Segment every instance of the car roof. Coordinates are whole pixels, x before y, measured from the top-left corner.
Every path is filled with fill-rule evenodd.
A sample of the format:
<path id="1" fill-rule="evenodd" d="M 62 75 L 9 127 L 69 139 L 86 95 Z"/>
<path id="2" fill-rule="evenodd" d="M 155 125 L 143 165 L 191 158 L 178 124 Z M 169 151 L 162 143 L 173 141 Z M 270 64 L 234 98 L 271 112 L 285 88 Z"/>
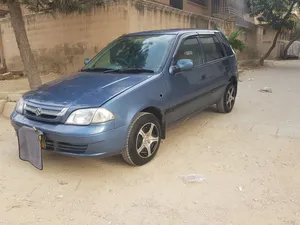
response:
<path id="1" fill-rule="evenodd" d="M 220 32 L 217 30 L 199 29 L 169 29 L 167 30 L 155 30 L 139 32 L 127 34 L 124 36 L 133 36 L 150 35 L 160 35 L 164 34 L 169 35 L 179 35 L 187 33 L 191 33 L 208 34 L 213 34 L 216 32 Z"/>

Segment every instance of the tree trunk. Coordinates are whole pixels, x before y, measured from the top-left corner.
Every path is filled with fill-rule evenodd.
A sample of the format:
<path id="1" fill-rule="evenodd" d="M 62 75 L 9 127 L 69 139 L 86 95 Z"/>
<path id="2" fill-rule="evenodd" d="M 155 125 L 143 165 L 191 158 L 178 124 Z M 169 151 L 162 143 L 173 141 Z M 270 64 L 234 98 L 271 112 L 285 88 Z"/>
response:
<path id="1" fill-rule="evenodd" d="M 291 6 L 290 7 L 289 11 L 287 13 L 284 18 L 285 19 L 289 18 L 292 12 L 292 11 L 297 3 L 299 1 L 295 0 L 294 0 Z M 294 41 L 296 41 L 298 38 L 295 40 L 291 40 L 285 48 L 284 50 L 284 54 L 283 57 L 286 58 L 288 49 Z"/>
<path id="2" fill-rule="evenodd" d="M 270 48 L 269 49 L 266 54 L 265 54 L 260 58 L 260 62 L 259 60 L 261 66 L 265 65 L 264 64 L 265 59 L 268 58 L 271 53 L 276 46 L 277 42 L 277 40 L 281 32 L 281 29 L 280 29 L 277 31 L 272 44 Z"/>
<path id="3" fill-rule="evenodd" d="M 11 20 L 11 24 L 13 28 L 16 39 L 17 44 L 19 49 L 22 61 L 24 66 L 25 74 L 27 75 L 29 83 L 31 89 L 33 89 L 41 85 L 42 84 L 38 69 L 33 55 L 27 35 L 20 5 L 18 2 L 13 2 L 10 0 L 7 3 Z"/>
<path id="4" fill-rule="evenodd" d="M 280 29 L 277 31 L 272 44 L 270 48 L 267 53 L 260 58 L 260 65 L 264 66 L 264 61 L 271 53 L 275 47 L 277 42 L 277 40 L 280 34 L 282 29 Z M 291 15 L 292 11 L 294 8 L 294 7 L 298 1 L 299 0 L 294 0 L 291 5 L 288 11 L 284 17 L 283 20 L 286 21 Z"/>
<path id="5" fill-rule="evenodd" d="M 295 36 L 292 40 L 290 40 L 288 44 L 285 46 L 283 54 L 283 59 L 286 59 L 287 58 L 287 54 L 288 50 L 292 44 L 300 38 L 300 32 L 299 34 Z"/>

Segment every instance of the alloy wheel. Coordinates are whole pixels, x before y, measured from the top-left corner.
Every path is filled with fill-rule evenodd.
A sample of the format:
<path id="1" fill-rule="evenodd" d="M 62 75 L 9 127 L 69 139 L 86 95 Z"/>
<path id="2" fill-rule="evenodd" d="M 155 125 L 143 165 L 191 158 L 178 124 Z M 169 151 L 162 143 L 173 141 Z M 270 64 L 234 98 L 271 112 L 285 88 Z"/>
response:
<path id="1" fill-rule="evenodd" d="M 141 158 L 148 158 L 152 155 L 154 154 L 158 147 L 159 143 L 159 131 L 157 127 L 154 123 L 147 123 L 140 129 L 137 136 L 136 145 L 137 152 Z"/>
<path id="2" fill-rule="evenodd" d="M 226 104 L 229 109 L 232 109 L 234 105 L 236 96 L 236 90 L 235 86 L 231 86 L 228 90 L 226 96 Z"/>

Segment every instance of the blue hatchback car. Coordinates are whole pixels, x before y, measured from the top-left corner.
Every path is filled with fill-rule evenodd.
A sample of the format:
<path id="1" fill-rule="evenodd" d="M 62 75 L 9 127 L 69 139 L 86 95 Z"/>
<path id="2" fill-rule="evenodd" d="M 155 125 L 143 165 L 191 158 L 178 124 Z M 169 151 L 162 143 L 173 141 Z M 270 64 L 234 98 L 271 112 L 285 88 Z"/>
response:
<path id="1" fill-rule="evenodd" d="M 179 30 L 168 30 L 150 31 L 123 35 L 111 43 L 92 59 L 85 61 L 85 66 L 79 71 L 68 77 L 48 83 L 23 95 L 11 116 L 12 124 L 17 132 L 22 127 L 31 127 L 41 132 L 41 149 L 48 150 L 64 154 L 79 156 L 100 156 L 104 157 L 121 154 L 128 164 L 139 166 L 147 163 L 154 158 L 159 148 L 161 140 L 166 138 L 166 128 L 171 124 L 195 112 L 216 104 L 218 111 L 222 113 L 229 113 L 233 109 L 237 92 L 238 79 L 237 60 L 234 52 L 224 35 L 220 31 L 209 30 L 181 29 Z"/>

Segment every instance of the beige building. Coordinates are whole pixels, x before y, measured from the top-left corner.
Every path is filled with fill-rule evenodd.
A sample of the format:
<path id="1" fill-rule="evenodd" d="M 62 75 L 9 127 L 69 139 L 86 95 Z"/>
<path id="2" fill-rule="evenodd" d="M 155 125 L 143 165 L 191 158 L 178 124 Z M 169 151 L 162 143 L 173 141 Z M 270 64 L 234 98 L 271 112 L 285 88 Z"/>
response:
<path id="1" fill-rule="evenodd" d="M 155 2 L 169 6 L 175 8 L 189 12 L 206 16 L 211 16 L 211 0 L 153 0 L 153 2 Z"/>
<path id="2" fill-rule="evenodd" d="M 245 4 L 244 0 L 157 0 L 153 1 L 137 0 L 124 0 L 107 3 L 104 7 L 96 8 L 89 14 L 57 15 L 53 16 L 41 14 L 27 14 L 28 12 L 24 10 L 24 18 L 30 43 L 41 72 L 46 73 L 51 72 L 68 73 L 82 68 L 84 58 L 93 56 L 106 45 L 114 39 L 123 34 L 145 30 L 179 28 L 191 28 L 210 29 L 218 27 L 224 31 L 227 35 L 235 29 L 245 29 L 245 35 L 243 39 L 248 43 L 248 50 L 238 55 L 240 60 L 257 58 L 258 54 L 256 50 L 258 42 L 260 41 L 259 32 L 261 28 L 254 24 L 245 11 Z M 9 70 L 19 70 L 23 68 L 16 42 L 9 18 L 1 18 L 0 23 L 1 34 L 0 38 L 1 64 Z"/>

